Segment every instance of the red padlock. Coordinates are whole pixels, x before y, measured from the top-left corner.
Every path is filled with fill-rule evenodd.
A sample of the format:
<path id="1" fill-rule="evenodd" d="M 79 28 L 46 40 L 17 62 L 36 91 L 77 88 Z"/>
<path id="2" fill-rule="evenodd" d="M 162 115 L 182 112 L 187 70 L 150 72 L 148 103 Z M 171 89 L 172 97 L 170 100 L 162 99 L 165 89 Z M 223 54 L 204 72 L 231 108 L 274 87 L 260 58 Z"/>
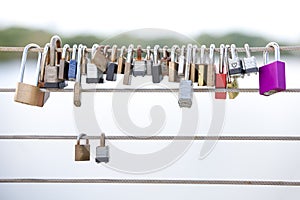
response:
<path id="1" fill-rule="evenodd" d="M 226 89 L 227 81 L 227 74 L 224 67 L 225 63 L 224 54 L 227 49 L 226 50 L 224 44 L 221 44 L 220 47 L 220 48 L 219 67 L 218 67 L 215 80 L 215 85 L 216 89 Z M 215 92 L 215 99 L 226 99 L 226 92 Z"/>

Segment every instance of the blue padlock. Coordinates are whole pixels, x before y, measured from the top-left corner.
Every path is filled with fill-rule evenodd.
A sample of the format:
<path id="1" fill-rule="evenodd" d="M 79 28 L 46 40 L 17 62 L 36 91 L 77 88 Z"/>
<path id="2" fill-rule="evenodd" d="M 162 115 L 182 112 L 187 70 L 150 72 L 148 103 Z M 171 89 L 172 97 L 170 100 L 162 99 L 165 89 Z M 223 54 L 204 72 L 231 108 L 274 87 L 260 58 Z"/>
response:
<path id="1" fill-rule="evenodd" d="M 73 46 L 72 55 L 72 57 L 69 64 L 68 79 L 68 80 L 73 81 L 75 81 L 76 80 L 77 66 L 76 56 L 77 46 L 75 43 Z"/>

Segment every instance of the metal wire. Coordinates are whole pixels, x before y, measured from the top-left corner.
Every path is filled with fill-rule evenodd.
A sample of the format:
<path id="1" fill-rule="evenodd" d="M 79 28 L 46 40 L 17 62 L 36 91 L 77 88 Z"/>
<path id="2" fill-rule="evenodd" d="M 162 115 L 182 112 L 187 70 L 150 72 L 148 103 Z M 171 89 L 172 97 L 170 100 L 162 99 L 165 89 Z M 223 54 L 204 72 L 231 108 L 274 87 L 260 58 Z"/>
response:
<path id="1" fill-rule="evenodd" d="M 300 141 L 300 136 L 105 136 L 106 141 L 107 140 L 147 140 L 151 141 L 166 140 L 164 141 L 173 140 L 199 140 L 197 141 L 205 140 L 209 140 L 232 141 Z M 0 140 L 76 140 L 78 136 L 66 135 L 0 135 Z M 82 139 L 100 140 L 100 133 L 99 136 L 83 136 Z"/>
<path id="2" fill-rule="evenodd" d="M 185 185 L 189 184 L 198 185 L 236 185 L 259 186 L 300 186 L 300 181 L 267 181 L 245 180 L 194 180 L 172 179 L 44 179 L 26 178 L 22 178 L 16 179 L 10 178 L 12 179 L 0 179 L 0 183 L 60 183 L 58 184 L 66 183 L 71 184 L 69 183 L 84 184 L 97 184 L 101 183 L 112 184 L 180 184 Z"/>

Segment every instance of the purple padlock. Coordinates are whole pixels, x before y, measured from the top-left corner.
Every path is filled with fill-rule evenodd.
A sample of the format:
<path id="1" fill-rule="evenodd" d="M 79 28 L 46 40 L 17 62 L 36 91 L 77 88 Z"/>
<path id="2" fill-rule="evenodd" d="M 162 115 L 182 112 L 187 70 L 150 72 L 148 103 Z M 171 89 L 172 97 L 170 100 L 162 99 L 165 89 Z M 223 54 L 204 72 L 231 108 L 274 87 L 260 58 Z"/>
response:
<path id="1" fill-rule="evenodd" d="M 264 66 L 260 67 L 259 70 L 259 93 L 262 95 L 269 96 L 273 94 L 281 91 L 286 90 L 286 86 L 285 67 L 285 63 L 281 61 L 280 60 L 280 50 L 279 45 L 275 42 L 270 42 L 266 47 L 267 49 L 265 50 L 263 54 L 264 58 Z M 268 63 L 269 57 L 268 47 L 273 47 L 275 52 L 275 61 L 271 63 Z"/>

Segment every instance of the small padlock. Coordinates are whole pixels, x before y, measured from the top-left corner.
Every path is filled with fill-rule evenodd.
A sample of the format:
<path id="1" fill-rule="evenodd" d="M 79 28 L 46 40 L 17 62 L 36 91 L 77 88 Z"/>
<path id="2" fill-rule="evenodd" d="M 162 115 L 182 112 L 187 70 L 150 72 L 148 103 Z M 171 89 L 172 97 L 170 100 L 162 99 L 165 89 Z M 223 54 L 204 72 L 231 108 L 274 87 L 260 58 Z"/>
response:
<path id="1" fill-rule="evenodd" d="M 132 43 L 131 45 L 129 45 L 128 49 L 127 56 L 125 64 L 125 68 L 124 72 L 123 83 L 125 85 L 130 85 L 131 83 L 132 66 L 132 62 L 133 58 L 132 59 L 133 53 L 133 49 L 134 47 Z"/>
<path id="2" fill-rule="evenodd" d="M 190 68 L 192 49 L 192 44 L 188 44 L 187 49 L 186 56 L 185 75 L 185 79 L 180 81 L 179 90 L 179 98 L 178 103 L 181 109 L 183 107 L 189 108 L 192 106 L 193 92 L 193 83 L 190 79 L 189 81 L 190 69 Z"/>
<path id="3" fill-rule="evenodd" d="M 81 105 L 81 74 L 82 56 L 84 46 L 81 43 L 78 47 L 77 65 L 76 73 L 76 78 L 74 86 L 74 91 L 73 102 L 76 107 L 80 107 Z"/>
<path id="4" fill-rule="evenodd" d="M 85 134 L 80 134 L 77 138 L 77 144 L 75 146 L 75 161 L 89 161 L 90 159 L 90 148 L 89 139 L 86 139 L 86 144 L 80 144 L 80 140 L 85 136 L 88 136 Z"/>
<path id="5" fill-rule="evenodd" d="M 280 60 L 280 50 L 279 45 L 275 42 L 270 42 L 266 47 L 266 49 L 263 54 L 264 58 L 264 66 L 260 67 L 259 70 L 259 91 L 261 95 L 269 96 L 275 93 L 286 90 L 286 86 L 285 67 L 285 63 L 281 61 Z M 271 48 L 269 47 L 273 47 L 275 52 L 275 61 L 270 63 L 269 62 L 269 57 L 268 48 Z"/>
<path id="6" fill-rule="evenodd" d="M 207 84 L 207 74 L 208 64 L 206 62 L 206 53 L 205 55 L 206 46 L 204 45 L 202 45 L 200 51 L 200 64 L 198 66 L 198 86 L 206 86 Z"/>
<path id="7" fill-rule="evenodd" d="M 50 65 L 48 65 L 45 67 L 44 86 L 46 88 L 63 88 L 67 86 L 67 83 L 64 81 L 66 80 L 59 80 L 58 76 L 59 74 L 59 64 L 61 57 L 61 52 L 56 52 L 56 48 L 61 48 L 62 46 L 62 42 L 59 36 L 56 35 L 52 37 L 50 43 Z"/>
<path id="8" fill-rule="evenodd" d="M 65 44 L 63 48 L 62 55 L 60 60 L 59 71 L 58 78 L 61 80 L 66 80 L 68 79 L 69 63 L 70 57 L 69 48 L 70 48 L 69 44 Z"/>
<path id="9" fill-rule="evenodd" d="M 108 62 L 108 59 L 105 54 L 104 49 L 107 49 L 108 47 L 107 45 L 106 48 L 102 45 L 100 45 L 100 46 L 96 48 L 96 51 L 91 61 L 91 62 L 97 66 L 100 71 L 104 73 L 106 71 Z"/>
<path id="10" fill-rule="evenodd" d="M 210 87 L 214 87 L 215 85 L 215 79 L 216 69 L 215 62 L 215 58 L 214 54 L 215 46 L 216 45 L 212 44 L 210 46 L 209 59 L 209 63 L 207 67 L 207 86 Z"/>
<path id="11" fill-rule="evenodd" d="M 230 48 L 231 56 L 228 56 L 231 58 L 228 58 L 229 68 L 229 75 L 232 77 L 243 77 L 243 64 L 242 60 L 238 57 L 238 52 L 237 54 L 236 46 L 235 44 L 231 44 Z"/>
<path id="12" fill-rule="evenodd" d="M 185 74 L 184 75 L 185 69 L 185 45 L 182 45 L 181 50 L 181 52 L 179 58 L 178 73 L 179 78 L 184 78 Z"/>
<path id="13" fill-rule="evenodd" d="M 238 83 L 237 77 L 233 77 L 233 79 L 232 81 L 230 76 L 228 76 L 227 88 L 230 89 L 238 89 L 239 86 Z M 239 92 L 228 92 L 229 99 L 235 99 L 239 94 Z"/>
<path id="14" fill-rule="evenodd" d="M 146 65 L 146 71 L 147 75 L 152 75 L 152 74 L 151 70 L 153 65 L 153 55 L 151 53 L 151 48 L 152 47 L 148 46 L 146 48 L 146 59 L 145 57 Z"/>
<path id="15" fill-rule="evenodd" d="M 251 56 L 250 49 L 248 44 L 245 44 L 244 46 L 246 54 L 246 57 L 243 58 L 243 61 L 244 73 L 250 75 L 252 73 L 253 73 L 257 74 L 258 70 L 256 58 L 253 56 Z"/>
<path id="16" fill-rule="evenodd" d="M 98 163 L 105 162 L 103 163 L 108 163 L 109 161 L 109 156 L 110 158 L 109 151 L 109 146 L 106 146 L 105 143 L 105 135 L 106 134 L 102 133 L 100 139 L 100 146 L 97 146 L 96 149 L 96 156 L 95 161 Z"/>
<path id="17" fill-rule="evenodd" d="M 95 55 L 96 51 L 96 50 L 99 46 L 98 44 L 94 44 L 92 47 L 91 54 L 91 62 L 88 62 L 87 65 L 87 72 L 86 83 L 90 84 L 93 83 L 102 83 L 104 82 L 103 77 L 103 72 L 98 69 L 97 67 L 92 61 Z"/>
<path id="18" fill-rule="evenodd" d="M 116 64 L 117 54 L 117 45 L 113 45 L 111 52 L 110 62 L 108 62 L 108 65 L 106 75 L 106 80 L 109 81 L 116 81 L 118 66 L 117 62 Z"/>
<path id="19" fill-rule="evenodd" d="M 162 50 L 163 51 L 162 54 L 163 55 L 161 59 L 162 77 L 163 76 L 168 76 L 169 74 L 169 66 L 170 58 L 168 50 L 168 46 L 164 46 Z"/>
<path id="20" fill-rule="evenodd" d="M 76 80 L 77 66 L 76 56 L 77 46 L 78 45 L 74 44 L 72 50 L 72 55 L 69 65 L 68 76 L 68 80 L 73 81 L 75 81 Z"/>
<path id="21" fill-rule="evenodd" d="M 224 55 L 225 51 L 225 47 L 224 44 L 221 44 L 220 47 L 219 65 L 218 69 L 218 73 L 216 73 L 216 76 L 215 81 L 216 81 L 215 85 L 216 89 L 226 89 L 227 81 L 227 75 L 225 70 L 224 61 L 224 60 L 228 58 Z M 215 99 L 226 99 L 226 92 L 215 92 Z"/>
<path id="22" fill-rule="evenodd" d="M 35 85 L 31 85 L 29 84 L 23 83 L 23 79 L 24 75 L 25 67 L 28 51 L 32 48 L 41 48 L 36 44 L 28 44 L 24 49 L 23 53 L 22 58 L 19 76 L 15 94 L 14 99 L 14 101 L 21 103 L 30 105 L 35 106 L 43 107 L 43 106 L 49 97 L 50 93 L 48 92 L 42 91 L 38 86 L 39 78 L 41 63 L 41 57 L 42 53 L 38 51 L 38 59 L 37 66 L 35 74 Z"/>
<path id="23" fill-rule="evenodd" d="M 155 83 L 161 83 L 159 82 L 163 79 L 162 75 L 162 72 L 160 58 L 160 54 L 159 49 L 160 49 L 159 45 L 155 45 L 154 48 L 153 52 L 154 56 L 154 60 L 153 65 L 151 70 L 152 76 L 152 82 Z"/>
<path id="24" fill-rule="evenodd" d="M 124 74 L 125 62 L 126 60 L 125 55 L 126 47 L 124 46 L 122 46 L 120 52 L 120 54 L 118 60 L 118 67 L 117 74 Z"/>
<path id="25" fill-rule="evenodd" d="M 178 57 L 176 52 L 179 47 L 178 45 L 173 45 L 172 49 L 171 50 L 171 59 L 169 63 L 169 82 L 177 82 L 179 81 L 178 72 Z"/>
<path id="26" fill-rule="evenodd" d="M 190 75 L 190 79 L 194 84 L 194 82 L 198 82 L 198 65 L 199 65 L 197 57 L 197 49 L 198 49 L 197 45 L 193 45 L 192 53 L 191 68 Z"/>
<path id="27" fill-rule="evenodd" d="M 133 62 L 133 76 L 143 76 L 143 78 L 146 74 L 147 67 L 146 62 L 146 60 L 142 59 L 142 48 L 139 44 L 137 47 L 136 55 L 137 55 L 134 61 Z"/>

